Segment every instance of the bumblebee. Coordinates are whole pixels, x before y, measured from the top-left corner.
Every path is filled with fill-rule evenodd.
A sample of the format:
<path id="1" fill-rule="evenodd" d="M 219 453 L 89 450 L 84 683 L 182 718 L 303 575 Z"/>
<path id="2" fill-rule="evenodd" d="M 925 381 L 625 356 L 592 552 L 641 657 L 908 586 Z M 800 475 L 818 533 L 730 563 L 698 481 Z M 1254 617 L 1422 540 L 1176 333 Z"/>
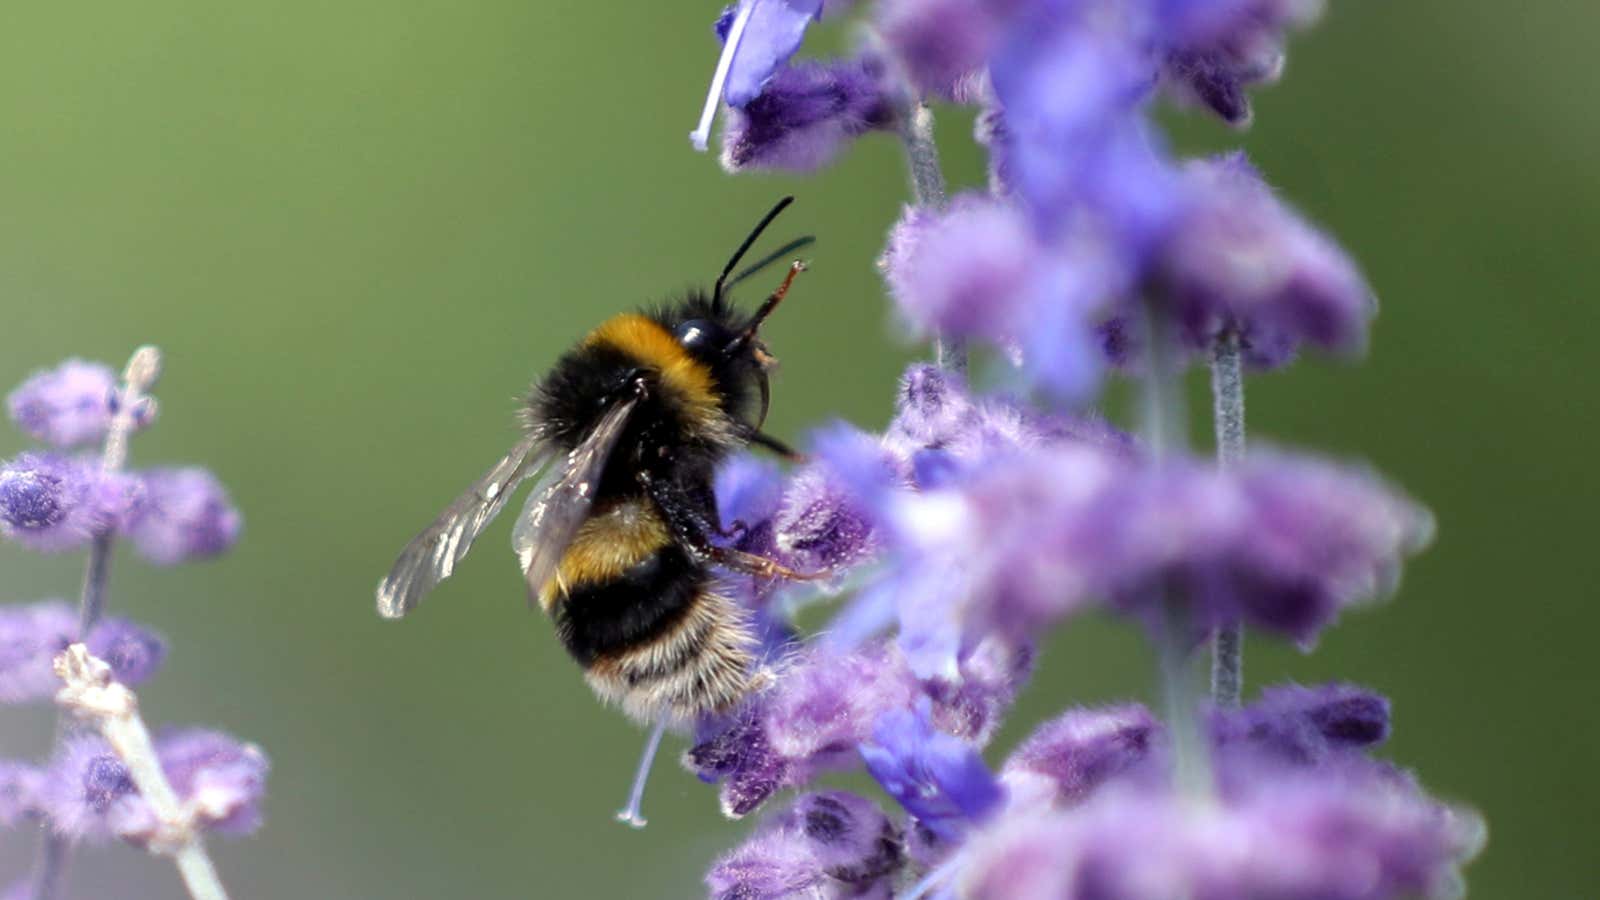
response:
<path id="1" fill-rule="evenodd" d="M 770 400 L 768 373 L 775 363 L 758 330 L 784 298 L 804 264 L 795 259 L 780 286 L 750 315 L 734 309 L 726 290 L 811 240 L 794 241 L 733 277 L 729 277 L 759 236 L 794 198 L 786 197 L 768 212 L 727 262 L 709 295 L 699 290 L 655 310 L 617 315 L 603 323 L 562 356 L 530 392 L 523 407 L 524 435 L 512 450 L 407 545 L 377 589 L 378 612 L 387 619 L 404 616 L 457 565 L 522 482 L 540 476 L 513 531 L 513 546 L 525 575 L 530 603 L 536 603 L 552 618 L 558 637 L 598 695 L 644 722 L 685 724 L 704 715 L 726 712 L 751 690 L 757 641 L 745 613 L 717 587 L 713 567 L 765 577 L 806 578 L 770 559 L 719 546 L 712 539 L 728 534 L 720 524 L 712 482 L 716 466 L 732 452 L 752 443 L 791 457 L 794 451 L 762 431 Z"/>

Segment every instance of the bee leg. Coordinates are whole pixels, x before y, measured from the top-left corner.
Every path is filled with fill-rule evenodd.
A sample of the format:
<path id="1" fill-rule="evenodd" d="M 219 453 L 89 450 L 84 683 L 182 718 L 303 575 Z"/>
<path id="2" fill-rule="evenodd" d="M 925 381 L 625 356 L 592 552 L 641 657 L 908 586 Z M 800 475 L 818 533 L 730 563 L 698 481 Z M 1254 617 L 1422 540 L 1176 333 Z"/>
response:
<path id="1" fill-rule="evenodd" d="M 640 470 L 637 477 L 671 529 L 679 544 L 701 561 L 713 563 L 734 572 L 768 578 L 782 578 L 790 580 L 813 580 L 825 577 L 828 573 L 800 573 L 770 558 L 713 544 L 709 538 L 710 534 L 721 530 L 683 496 L 683 492 L 665 480 L 657 478 L 646 470 Z"/>
<path id="2" fill-rule="evenodd" d="M 808 459 L 804 454 L 800 453 L 782 441 L 778 439 L 759 431 L 752 431 L 748 437 L 750 443 L 768 450 L 790 462 L 802 463 Z"/>
<path id="3" fill-rule="evenodd" d="M 718 546 L 709 546 L 709 557 L 711 561 L 731 571 L 766 578 L 782 578 L 788 580 L 804 581 L 821 579 L 828 575 L 827 571 L 812 573 L 801 573 L 765 556 Z"/>

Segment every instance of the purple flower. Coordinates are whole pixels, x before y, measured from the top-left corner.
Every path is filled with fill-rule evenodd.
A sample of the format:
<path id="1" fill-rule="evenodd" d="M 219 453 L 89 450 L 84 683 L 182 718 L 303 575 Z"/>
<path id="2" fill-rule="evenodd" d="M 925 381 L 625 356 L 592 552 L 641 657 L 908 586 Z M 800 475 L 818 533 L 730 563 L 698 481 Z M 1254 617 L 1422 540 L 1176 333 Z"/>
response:
<path id="1" fill-rule="evenodd" d="M 970 93 L 966 82 L 976 79 L 987 64 L 989 56 L 1002 34 L 1006 16 L 1018 3 L 992 0 L 881 0 L 875 11 L 876 29 L 896 55 L 919 91 L 949 99 L 962 99 Z"/>
<path id="2" fill-rule="evenodd" d="M 165 661 L 167 648 L 160 636 L 125 619 L 109 617 L 99 621 L 91 632 L 86 644 L 91 653 L 109 665 L 116 680 L 126 685 L 133 686 L 144 682 L 154 675 Z"/>
<path id="3" fill-rule="evenodd" d="M 28 764 L 0 759 L 0 827 L 11 827 L 32 816 L 38 814 L 46 778 L 45 773 L 37 767 Z"/>
<path id="4" fill-rule="evenodd" d="M 706 781 L 721 781 L 721 809 L 732 818 L 748 814 L 778 790 L 804 785 L 821 772 L 859 767 L 858 745 L 869 739 L 878 716 L 886 710 L 911 708 L 920 698 L 928 698 L 933 722 L 936 728 L 980 744 L 989 738 L 1027 671 L 1030 654 L 993 642 L 983 642 L 959 658 L 950 677 L 940 680 L 919 678 L 893 643 L 874 642 L 845 653 L 814 642 L 775 670 L 773 686 L 755 698 L 732 722 L 720 723 L 686 754 L 685 764 Z"/>
<path id="5" fill-rule="evenodd" d="M 206 470 L 194 467 L 149 470 L 142 478 L 147 494 L 129 523 L 128 535 L 140 553 L 152 562 L 170 564 L 216 556 L 230 549 L 238 537 L 242 522 L 221 484 Z"/>
<path id="6" fill-rule="evenodd" d="M 1402 557 L 1418 550 L 1432 535 L 1428 513 L 1364 473 L 1305 459 L 1257 453 L 1236 470 L 1221 473 L 1213 467 L 1178 462 L 1153 470 L 1089 445 L 1060 444 L 980 468 L 939 489 L 891 493 L 880 516 L 902 631 L 900 641 L 923 673 L 947 666 L 952 635 L 1001 633 L 1022 641 L 1037 628 L 1103 600 L 1133 612 L 1145 612 L 1158 584 L 1186 601 L 1197 629 L 1241 619 L 1307 644 L 1346 606 L 1389 590 L 1396 579 Z"/>
<path id="7" fill-rule="evenodd" d="M 1160 255 L 1157 291 L 1171 302 L 1189 346 L 1204 349 L 1226 328 L 1238 329 L 1249 362 L 1264 368 L 1285 362 L 1295 346 L 1305 342 L 1333 351 L 1353 352 L 1363 346 L 1367 325 L 1375 310 L 1375 300 L 1357 269 L 1336 245 L 1278 201 L 1241 154 L 1188 164 L 1184 174 L 1188 208 Z"/>
<path id="8" fill-rule="evenodd" d="M 880 263 L 892 296 L 904 317 L 923 333 L 1002 340 L 1013 339 L 1024 316 L 1027 288 L 1043 251 L 1036 245 L 1025 217 L 1011 203 L 973 194 L 960 194 L 941 210 L 909 206 L 892 230 Z"/>
<path id="9" fill-rule="evenodd" d="M 97 501 L 97 473 L 88 465 L 52 454 L 23 453 L 0 469 L 0 533 L 30 548 L 45 552 L 59 552 L 83 546 L 106 525 L 103 512 Z"/>
<path id="10" fill-rule="evenodd" d="M 1149 766 L 1155 746 L 1161 738 L 1160 726 L 1142 705 L 1130 704 L 1100 709 L 1072 709 L 1036 729 L 1006 760 L 1000 776 L 1014 802 L 1041 802 L 1051 806 L 1072 806 L 1084 801 L 1103 784 Z"/>
<path id="11" fill-rule="evenodd" d="M 722 11 L 713 29 L 724 45 L 708 93 L 699 124 L 689 137 L 696 149 L 705 151 L 716 107 L 725 100 L 732 108 L 742 108 L 756 98 L 798 49 L 811 22 L 850 5 L 849 0 L 740 0 Z"/>
<path id="12" fill-rule="evenodd" d="M 110 367 L 77 359 L 69 359 L 53 369 L 37 372 L 9 394 L 7 403 L 12 420 L 25 432 L 36 439 L 60 448 L 66 448 L 99 440 L 104 437 L 111 421 L 116 379 Z"/>
<path id="13" fill-rule="evenodd" d="M 797 51 L 810 24 L 821 17 L 823 0 L 741 0 L 723 11 L 716 24 L 717 36 L 727 44 L 738 18 L 747 17 L 736 44 L 731 45 L 732 61 L 727 73 L 723 99 L 732 107 L 741 108 L 756 98 L 774 75 Z"/>
<path id="14" fill-rule="evenodd" d="M 242 743 L 223 733 L 200 729 L 185 729 L 165 733 L 157 738 L 157 754 L 167 779 L 181 800 L 196 811 L 201 824 L 210 830 L 229 835 L 247 835 L 258 829 L 262 821 L 261 805 L 270 762 L 256 745 Z M 157 823 L 148 805 L 141 802 L 126 810 L 116 823 L 119 835 L 125 839 L 140 840 L 155 833 Z"/>
<path id="15" fill-rule="evenodd" d="M 1224 762 L 1236 760 L 1247 776 L 1265 762 L 1275 761 L 1296 765 L 1317 765 L 1335 757 L 1360 751 L 1383 742 L 1389 734 L 1390 706 L 1385 697 L 1351 685 L 1330 684 L 1313 687 L 1282 685 L 1265 688 L 1257 702 L 1237 710 L 1213 710 L 1212 733 Z"/>
<path id="16" fill-rule="evenodd" d="M 110 822 L 114 808 L 136 802 L 137 791 L 126 767 L 113 753 L 102 737 L 96 734 L 80 734 L 68 740 L 58 751 L 49 768 L 41 805 L 52 827 L 57 833 L 75 840 L 104 840 L 114 833 Z"/>
<path id="17" fill-rule="evenodd" d="M 810 571 L 835 570 L 841 572 L 871 556 L 875 548 L 872 518 L 860 502 L 827 469 L 810 465 L 796 474 L 787 485 L 780 508 L 773 522 L 778 550 L 794 564 Z M 885 469 L 889 463 L 886 453 L 874 448 Z"/>
<path id="18" fill-rule="evenodd" d="M 782 67 L 750 101 L 730 109 L 724 128 L 721 163 L 730 173 L 750 169 L 780 169 L 805 172 L 820 168 L 831 160 L 847 141 L 870 131 L 896 128 L 900 102 L 886 81 L 884 68 L 880 60 L 864 57 L 820 63 L 806 62 Z"/>
<path id="19" fill-rule="evenodd" d="M 157 835 L 159 824 L 151 807 L 141 798 L 128 770 L 99 735 L 84 734 L 67 741 L 49 767 L 41 805 L 54 830 L 73 839 L 100 840 L 113 836 L 139 844 Z M 260 750 L 213 731 L 187 730 L 163 735 L 156 740 L 156 751 L 163 771 L 182 804 L 196 814 L 199 825 L 223 833 L 244 835 L 258 828 L 267 762 Z"/>
<path id="20" fill-rule="evenodd" d="M 858 748 L 868 770 L 888 794 L 937 837 L 947 840 L 959 837 L 969 823 L 979 821 L 1000 803 L 1003 792 L 972 744 L 933 728 L 930 701 L 922 700 L 915 710 L 891 709 L 880 714 L 873 728 L 872 739 Z"/>
<path id="21" fill-rule="evenodd" d="M 1481 845 L 1481 825 L 1474 815 L 1439 804 L 1408 785 L 1360 775 L 1301 774 L 1259 778 L 1248 793 L 1213 804 L 1196 804 L 1160 790 L 1118 790 L 1103 792 L 1089 803 L 1069 811 L 1042 813 L 1029 809 L 1000 819 L 970 842 L 956 878 L 960 895 L 971 898 L 1137 900 L 1159 897 L 1323 898 L 1327 900 L 1374 900 L 1417 895 L 1431 897 L 1450 893 L 1457 880 L 1457 868 Z"/>
<path id="22" fill-rule="evenodd" d="M 1005 115 L 1001 166 L 1009 175 L 1008 187 L 1025 203 L 1041 233 L 1053 240 L 1082 227 L 1086 215 L 1119 252 L 1139 254 L 1165 230 L 1177 206 L 1158 138 L 1143 119 L 1143 107 L 1156 79 L 1148 48 L 1150 27 L 1135 5 L 1055 0 L 1031 5 L 1015 20 L 991 67 L 995 95 Z"/>
<path id="23" fill-rule="evenodd" d="M 1245 89 L 1248 85 L 1275 81 L 1283 69 L 1283 33 L 1290 28 L 1304 28 L 1321 14 L 1323 0 L 1174 0 L 1167 5 L 1163 82 L 1181 100 L 1207 107 L 1232 126 L 1247 125 L 1252 114 Z"/>
<path id="24" fill-rule="evenodd" d="M 46 601 L 32 604 L 0 607 L 0 703 L 15 703 L 51 698 L 61 686 L 52 669 L 53 659 L 74 640 L 78 632 L 78 615 L 61 601 Z M 136 685 L 152 676 L 165 658 L 165 643 L 156 635 L 124 619 L 108 618 L 97 624 L 87 642 L 90 651 L 110 664 L 114 677 L 123 684 Z"/>
<path id="25" fill-rule="evenodd" d="M 848 792 L 831 791 L 803 795 L 789 808 L 766 822 L 747 843 L 717 861 L 705 879 L 713 900 L 764 900 L 803 896 L 819 898 L 889 898 L 904 857 L 899 832 L 872 802 Z"/>

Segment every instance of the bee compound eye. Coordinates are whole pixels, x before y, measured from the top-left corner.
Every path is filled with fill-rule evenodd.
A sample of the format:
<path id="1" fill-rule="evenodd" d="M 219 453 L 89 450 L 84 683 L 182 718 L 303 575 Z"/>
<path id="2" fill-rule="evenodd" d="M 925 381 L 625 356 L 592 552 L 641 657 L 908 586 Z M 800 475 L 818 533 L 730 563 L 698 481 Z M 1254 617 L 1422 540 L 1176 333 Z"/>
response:
<path id="1" fill-rule="evenodd" d="M 674 338 L 688 350 L 699 350 L 714 346 L 723 335 L 723 329 L 715 323 L 705 319 L 690 319 L 679 324 L 674 331 Z"/>

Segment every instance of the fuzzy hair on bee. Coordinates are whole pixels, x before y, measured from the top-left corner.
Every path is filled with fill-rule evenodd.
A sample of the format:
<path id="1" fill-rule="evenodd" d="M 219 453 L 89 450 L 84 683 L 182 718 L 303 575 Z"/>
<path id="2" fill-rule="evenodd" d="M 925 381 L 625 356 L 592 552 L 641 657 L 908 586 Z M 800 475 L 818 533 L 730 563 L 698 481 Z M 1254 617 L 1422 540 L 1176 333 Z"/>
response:
<path id="1" fill-rule="evenodd" d="M 736 275 L 732 272 L 766 227 L 793 199 L 785 197 L 757 225 L 727 263 L 711 292 L 693 291 L 673 302 L 608 318 L 559 358 L 527 395 L 521 411 L 524 435 L 515 447 L 405 548 L 377 591 L 379 614 L 395 619 L 413 610 L 425 594 L 449 575 L 523 480 L 540 476 L 513 531 L 513 545 L 525 576 L 529 598 L 551 618 L 559 639 L 597 695 L 644 722 L 680 724 L 731 710 L 752 690 L 757 641 L 747 615 L 718 588 L 718 569 L 767 577 L 808 578 L 769 559 L 724 547 L 713 484 L 715 469 L 731 453 L 751 443 L 792 457 L 786 445 L 761 431 L 769 404 L 768 372 L 776 362 L 758 332 L 805 266 L 794 260 L 780 286 L 753 312 L 741 312 L 728 298 L 727 289 L 811 240 L 793 241 Z"/>

